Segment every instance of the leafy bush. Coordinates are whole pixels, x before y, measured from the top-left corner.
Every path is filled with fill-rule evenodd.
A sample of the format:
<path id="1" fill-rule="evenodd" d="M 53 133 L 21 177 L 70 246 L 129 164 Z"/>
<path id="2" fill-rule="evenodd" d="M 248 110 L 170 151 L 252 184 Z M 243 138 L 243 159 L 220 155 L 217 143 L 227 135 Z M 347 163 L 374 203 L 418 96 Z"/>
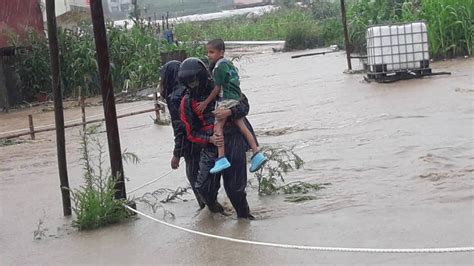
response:
<path id="1" fill-rule="evenodd" d="M 336 45 L 340 46 L 344 46 L 343 29 L 342 24 L 340 20 L 336 18 L 331 18 L 333 19 L 328 19 L 320 23 L 321 33 L 320 37 L 321 35 L 322 40 L 324 40 L 324 46 L 328 46 L 336 44 Z"/>
<path id="2" fill-rule="evenodd" d="M 324 45 L 324 41 L 321 37 L 321 35 L 318 31 L 313 25 L 313 27 L 305 25 L 299 26 L 293 26 L 290 30 L 286 37 L 285 42 L 285 50 L 299 50 L 312 48 L 319 47 Z"/>

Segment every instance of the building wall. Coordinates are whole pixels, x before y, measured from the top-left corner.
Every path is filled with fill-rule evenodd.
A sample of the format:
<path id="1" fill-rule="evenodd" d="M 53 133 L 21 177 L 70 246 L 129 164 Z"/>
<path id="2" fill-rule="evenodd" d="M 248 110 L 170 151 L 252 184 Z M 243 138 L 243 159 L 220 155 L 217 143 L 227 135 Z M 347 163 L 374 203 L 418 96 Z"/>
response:
<path id="1" fill-rule="evenodd" d="M 130 0 L 107 0 L 108 2 L 109 12 L 113 13 L 114 12 L 126 12 L 131 11 L 133 7 L 132 5 L 132 1 Z"/>
<path id="2" fill-rule="evenodd" d="M 268 1 L 262 0 L 234 0 L 234 5 L 249 5 L 263 3 Z"/>
<path id="3" fill-rule="evenodd" d="M 75 7 L 90 8 L 90 0 L 69 0 L 69 5 Z"/>
<path id="4" fill-rule="evenodd" d="M 104 9 L 107 7 L 109 9 L 104 11 L 111 13 L 118 12 L 128 12 L 132 10 L 132 0 L 104 0 L 103 3 Z M 69 5 L 70 5 L 72 10 L 81 10 L 90 9 L 90 0 L 66 0 L 69 1 Z"/>
<path id="5" fill-rule="evenodd" d="M 69 11 L 70 11 L 70 6 L 69 4 L 70 0 L 55 0 L 55 10 L 56 16 L 59 16 Z M 47 19 L 46 15 L 46 11 L 45 8 L 43 8 L 42 9 L 43 21 L 47 22 L 46 21 Z M 44 7 L 45 7 L 45 1 L 47 0 L 41 0 L 41 5 Z"/>
<path id="6" fill-rule="evenodd" d="M 7 32 L 12 32 L 21 38 L 25 37 L 28 28 L 31 28 L 39 32 L 43 32 L 44 28 L 41 8 L 39 0 L 0 0 L 0 48 L 8 46 L 8 38 L 3 35 Z"/>

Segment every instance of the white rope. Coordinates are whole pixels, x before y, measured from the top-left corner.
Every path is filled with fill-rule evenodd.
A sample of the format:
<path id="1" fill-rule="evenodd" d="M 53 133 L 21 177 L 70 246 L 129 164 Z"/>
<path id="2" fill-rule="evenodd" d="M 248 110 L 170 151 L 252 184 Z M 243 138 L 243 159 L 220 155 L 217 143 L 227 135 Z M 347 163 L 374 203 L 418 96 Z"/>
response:
<path id="1" fill-rule="evenodd" d="M 10 134 L 24 131 L 29 132 L 30 129 L 28 128 L 22 128 L 24 129 L 20 129 L 4 132 L 0 132 L 0 135 Z M 125 108 L 117 111 L 117 113 L 136 108 L 150 103 L 151 102 L 145 102 L 140 104 Z M 43 125 L 35 127 L 35 130 L 37 130 L 50 127 L 55 126 L 55 124 L 50 124 L 46 125 Z M 67 121 L 65 121 L 65 124 L 82 121 L 82 118 L 78 118 L 80 119 L 75 119 Z M 103 116 L 103 114 L 96 114 L 98 115 L 94 115 L 86 117 L 86 120 L 89 120 L 96 117 Z M 162 104 L 165 104 L 160 101 L 158 101 Z"/>
<path id="2" fill-rule="evenodd" d="M 464 247 L 442 248 L 426 248 L 404 249 L 389 249 L 367 248 L 354 248 L 332 247 L 325 247 L 311 246 L 297 245 L 273 243 L 255 241 L 231 238 L 197 231 L 171 224 L 148 215 L 132 208 L 126 205 L 123 206 L 129 210 L 145 217 L 161 224 L 180 230 L 190 233 L 206 237 L 222 240 L 238 243 L 245 244 L 281 248 L 303 250 L 323 251 L 340 252 L 352 252 L 375 253 L 436 253 L 459 252 L 474 252 L 474 247 Z"/>
<path id="3" fill-rule="evenodd" d="M 142 188 L 152 184 L 169 175 L 175 169 L 171 169 L 162 175 L 144 184 L 129 191 L 127 192 L 130 193 L 134 192 Z M 182 158 L 179 163 L 180 165 L 183 161 L 183 160 Z"/>
<path id="4" fill-rule="evenodd" d="M 173 170 L 172 168 L 171 170 L 170 170 L 164 174 L 159 177 L 144 184 L 129 191 L 127 192 L 131 193 L 136 191 L 142 188 L 152 184 L 156 182 L 162 178 L 170 174 Z"/>

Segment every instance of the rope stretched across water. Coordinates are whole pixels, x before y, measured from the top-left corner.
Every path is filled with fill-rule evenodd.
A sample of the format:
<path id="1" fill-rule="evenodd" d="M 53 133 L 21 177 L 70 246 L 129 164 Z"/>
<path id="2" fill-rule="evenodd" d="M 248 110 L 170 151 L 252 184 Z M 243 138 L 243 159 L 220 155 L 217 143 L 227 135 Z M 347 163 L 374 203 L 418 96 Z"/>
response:
<path id="1" fill-rule="evenodd" d="M 206 237 L 238 243 L 260 246 L 272 247 L 289 249 L 321 251 L 340 252 L 376 253 L 439 253 L 462 252 L 474 252 L 474 247 L 461 247 L 439 248 L 419 248 L 409 249 L 405 248 L 401 249 L 367 248 L 355 248 L 333 247 L 325 247 L 313 246 L 297 245 L 273 243 L 238 239 L 206 233 L 171 224 L 153 217 L 130 207 L 124 204 L 125 208 L 149 219 L 159 223 L 182 231 Z"/>

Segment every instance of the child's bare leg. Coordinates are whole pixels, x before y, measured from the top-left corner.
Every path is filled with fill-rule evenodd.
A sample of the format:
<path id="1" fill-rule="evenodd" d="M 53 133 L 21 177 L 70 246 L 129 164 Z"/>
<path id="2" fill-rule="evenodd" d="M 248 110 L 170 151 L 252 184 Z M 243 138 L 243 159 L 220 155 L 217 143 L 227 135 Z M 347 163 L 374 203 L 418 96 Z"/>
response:
<path id="1" fill-rule="evenodd" d="M 216 120 L 214 127 L 214 133 L 216 136 L 220 136 L 224 137 L 223 130 L 224 126 L 226 122 L 226 119 L 222 119 L 224 120 Z M 218 158 L 225 156 L 225 145 L 224 145 L 216 147 L 218 148 Z"/>
<path id="2" fill-rule="evenodd" d="M 240 131 L 243 135 L 249 144 L 251 149 L 252 149 L 253 154 L 257 153 L 258 152 L 258 148 L 255 137 L 252 134 L 244 122 L 244 120 L 242 119 L 236 119 L 238 120 L 234 120 L 234 124 L 238 127 Z"/>

